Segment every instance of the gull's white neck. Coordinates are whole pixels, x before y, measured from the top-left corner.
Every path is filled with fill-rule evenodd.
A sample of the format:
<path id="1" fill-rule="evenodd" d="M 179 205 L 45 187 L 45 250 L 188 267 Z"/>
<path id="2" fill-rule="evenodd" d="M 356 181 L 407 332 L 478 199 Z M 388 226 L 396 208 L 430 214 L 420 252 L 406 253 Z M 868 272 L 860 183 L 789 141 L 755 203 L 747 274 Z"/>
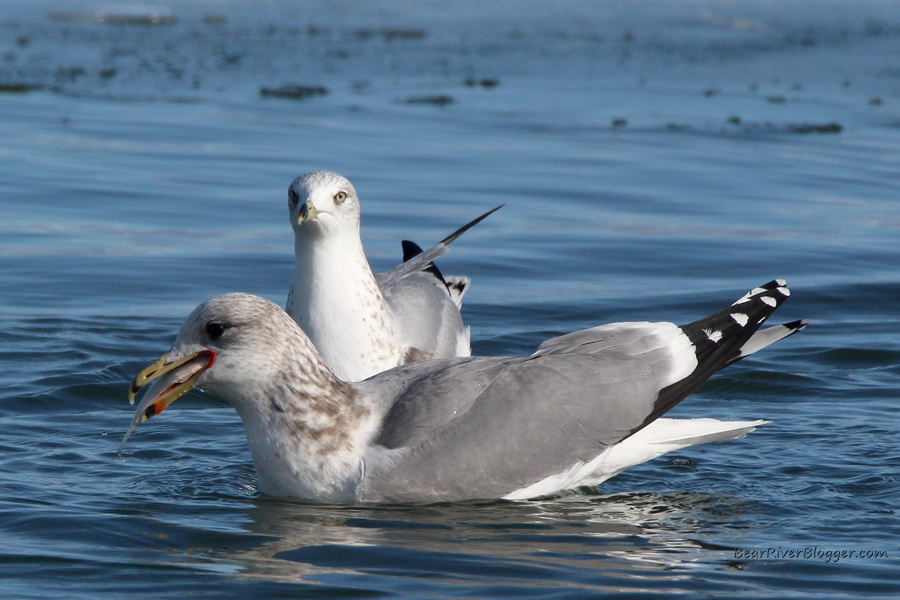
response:
<path id="1" fill-rule="evenodd" d="M 291 301 L 287 311 L 302 327 L 337 376 L 346 381 L 358 381 L 400 364 L 401 351 L 395 340 L 392 319 L 365 255 L 357 230 L 326 235 L 309 235 L 309 231 L 295 237 L 295 268 Z"/>

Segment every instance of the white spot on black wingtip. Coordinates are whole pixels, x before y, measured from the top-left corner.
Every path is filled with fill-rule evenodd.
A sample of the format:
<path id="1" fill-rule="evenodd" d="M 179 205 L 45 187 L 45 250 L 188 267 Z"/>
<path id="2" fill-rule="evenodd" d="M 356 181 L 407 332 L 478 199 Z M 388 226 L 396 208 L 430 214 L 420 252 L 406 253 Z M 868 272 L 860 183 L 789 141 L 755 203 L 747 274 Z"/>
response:
<path id="1" fill-rule="evenodd" d="M 736 323 L 742 327 L 746 325 L 749 319 L 747 315 L 743 313 L 732 313 L 730 316 Z"/>
<path id="2" fill-rule="evenodd" d="M 776 290 L 788 297 L 790 293 L 785 286 L 784 280 L 775 280 L 769 283 L 754 288 L 732 304 L 732 306 L 744 303 L 762 294 Z M 763 300 L 769 305 L 769 301 L 763 296 Z"/>
<path id="3" fill-rule="evenodd" d="M 732 305 L 733 306 L 747 302 L 750 298 L 750 295 L 748 294 L 735 301 Z"/>
<path id="4" fill-rule="evenodd" d="M 759 299 L 766 304 L 772 307 L 776 307 L 777 305 L 777 301 L 773 298 L 769 296 L 763 296 Z"/>
<path id="5" fill-rule="evenodd" d="M 722 336 L 722 331 L 718 330 L 702 329 L 703 332 L 707 337 L 712 342 L 716 343 L 721 340 Z"/>

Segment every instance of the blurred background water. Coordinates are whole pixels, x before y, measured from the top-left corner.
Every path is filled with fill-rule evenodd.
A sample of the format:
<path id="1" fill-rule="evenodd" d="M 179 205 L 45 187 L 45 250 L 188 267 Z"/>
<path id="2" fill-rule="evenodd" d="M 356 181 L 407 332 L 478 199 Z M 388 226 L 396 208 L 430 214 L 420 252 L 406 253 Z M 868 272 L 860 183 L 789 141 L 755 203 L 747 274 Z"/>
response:
<path id="1" fill-rule="evenodd" d="M 6 597 L 184 596 L 635 597 L 895 597 L 900 531 L 897 514 L 900 255 L 900 13 L 892 2 L 737 1 L 416 3 L 173 1 L 166 2 L 6 0 L 0 18 L 0 439 L 0 592 Z M 250 291 L 284 304 L 293 258 L 285 189 L 295 176 L 314 169 L 336 170 L 354 181 L 363 202 L 363 238 L 374 268 L 397 264 L 402 238 L 428 245 L 499 202 L 507 206 L 458 240 L 439 266 L 474 279 L 464 305 L 476 355 L 525 353 L 550 336 L 613 320 L 690 320 L 731 302 L 755 285 L 784 276 L 794 292 L 781 317 L 813 319 L 808 330 L 726 370 L 672 412 L 672 416 L 773 420 L 742 440 L 690 449 L 629 470 L 595 491 L 530 502 L 485 502 L 424 506 L 318 506 L 260 496 L 237 414 L 197 392 L 136 432 L 124 457 L 115 452 L 131 417 L 125 386 L 138 369 L 167 349 L 187 312 L 207 298 L 228 291 Z"/>

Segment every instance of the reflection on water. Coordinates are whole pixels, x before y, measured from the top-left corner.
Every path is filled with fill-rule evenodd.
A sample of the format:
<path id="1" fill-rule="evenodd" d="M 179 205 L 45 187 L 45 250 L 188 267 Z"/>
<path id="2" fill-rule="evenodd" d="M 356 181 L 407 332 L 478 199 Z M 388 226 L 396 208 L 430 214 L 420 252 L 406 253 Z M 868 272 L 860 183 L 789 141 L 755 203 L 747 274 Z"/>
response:
<path id="1" fill-rule="evenodd" d="M 586 586 L 608 589 L 600 573 L 622 572 L 624 577 L 647 581 L 652 588 L 690 575 L 673 571 L 695 556 L 699 543 L 689 538 L 697 533 L 667 524 L 667 516 L 673 512 L 688 513 L 711 499 L 686 495 L 672 496 L 646 494 L 605 496 L 575 494 L 546 501 L 477 503 L 420 506 L 366 507 L 325 507 L 274 500 L 260 500 L 247 512 L 251 520 L 246 526 L 250 534 L 266 536 L 258 547 L 243 548 L 227 555 L 228 560 L 239 566 L 241 577 L 266 578 L 288 581 L 315 580 L 315 576 L 331 574 L 391 573 L 399 577 L 420 578 L 443 584 L 481 579 L 488 583 L 502 572 L 504 585 L 513 580 L 524 586 Z"/>

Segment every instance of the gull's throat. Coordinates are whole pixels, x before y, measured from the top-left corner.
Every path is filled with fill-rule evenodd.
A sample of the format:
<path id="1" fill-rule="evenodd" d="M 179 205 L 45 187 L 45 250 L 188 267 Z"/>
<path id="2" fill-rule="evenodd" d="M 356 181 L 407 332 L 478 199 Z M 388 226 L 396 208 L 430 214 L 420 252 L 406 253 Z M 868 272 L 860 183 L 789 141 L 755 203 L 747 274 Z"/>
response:
<path id="1" fill-rule="evenodd" d="M 400 363 L 401 351 L 396 341 L 391 315 L 369 265 L 358 237 L 344 234 L 326 236 L 312 241 L 301 235 L 297 236 L 295 247 L 296 257 L 293 294 L 287 310 L 305 331 L 338 377 L 345 380 L 358 381 Z"/>

